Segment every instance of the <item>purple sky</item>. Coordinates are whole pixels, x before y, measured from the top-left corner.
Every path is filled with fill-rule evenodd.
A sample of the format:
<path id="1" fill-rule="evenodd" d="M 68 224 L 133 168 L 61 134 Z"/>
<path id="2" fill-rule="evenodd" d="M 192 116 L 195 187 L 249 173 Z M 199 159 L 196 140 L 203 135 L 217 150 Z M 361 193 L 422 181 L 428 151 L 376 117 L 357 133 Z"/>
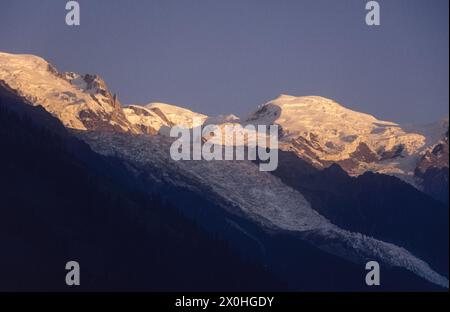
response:
<path id="1" fill-rule="evenodd" d="M 449 89 L 449 0 L 380 0 L 381 12 L 381 26 L 375 28 L 365 25 L 365 0 L 127 0 L 79 0 L 81 7 L 81 27 L 69 27 L 65 25 L 65 0 L 0 0 L 0 51 L 37 54 L 52 62 L 59 70 L 100 74 L 124 104 L 143 104 L 153 101 L 161 101 L 182 106 L 211 115 L 232 113 L 243 115 L 282 93 L 294 95 L 320 95 L 332 98 L 350 108 L 372 114 L 379 118 L 401 122 L 429 122 L 448 115 Z"/>

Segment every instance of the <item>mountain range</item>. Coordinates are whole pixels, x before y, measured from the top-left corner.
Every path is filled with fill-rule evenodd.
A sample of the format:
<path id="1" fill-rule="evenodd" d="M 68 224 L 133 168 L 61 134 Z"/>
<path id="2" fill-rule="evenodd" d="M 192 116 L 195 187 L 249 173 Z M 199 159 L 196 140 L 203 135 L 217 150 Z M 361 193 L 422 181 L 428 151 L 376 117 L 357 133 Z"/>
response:
<path id="1" fill-rule="evenodd" d="M 22 211 L 4 215 L 3 220 L 11 219 L 10 224 L 24 220 L 47 235 L 42 240 L 56 238 L 68 245 L 63 253 L 80 252 L 88 258 L 96 242 L 88 243 L 80 224 L 87 224 L 107 255 L 114 252 L 105 236 L 117 226 L 127 233 L 139 223 L 143 231 L 123 236 L 113 233 L 123 248 L 137 257 L 136 250 L 125 245 L 139 237 L 135 248 L 145 246 L 144 259 L 151 258 L 150 249 L 157 253 L 161 246 L 153 237 L 167 233 L 166 239 L 175 245 L 180 243 L 170 233 L 181 231 L 192 222 L 200 228 L 193 235 L 207 247 L 209 237 L 216 237 L 225 247 L 219 250 L 229 256 L 240 272 L 251 262 L 266 288 L 273 290 L 370 290 L 364 284 L 364 263 L 371 260 L 378 260 L 385 269 L 386 283 L 383 290 L 447 289 L 448 282 L 448 118 L 429 125 L 401 125 L 348 109 L 332 100 L 317 96 L 298 97 L 283 95 L 258 107 L 246 117 L 226 116 L 209 116 L 169 104 L 159 103 L 123 105 L 98 75 L 58 72 L 54 66 L 38 56 L 0 53 L 0 91 L 4 120 L 2 137 L 20 157 L 5 158 L 13 183 L 5 179 L 2 191 L 21 188 L 19 180 L 37 181 L 39 191 L 30 187 L 22 189 L 26 199 L 33 194 L 34 201 L 19 204 L 10 198 L 9 207 L 23 205 Z M 209 123 L 224 125 L 279 125 L 279 167 L 273 172 L 260 172 L 256 161 L 173 161 L 168 153 L 172 142 L 167 130 L 174 126 L 192 128 Z M 92 188 L 83 195 L 126 198 L 117 205 L 110 201 L 94 206 L 78 216 L 79 225 L 65 221 L 63 201 L 73 202 L 80 192 L 81 185 L 67 181 L 67 187 L 58 186 L 62 202 L 44 195 L 56 181 L 64 183 L 64 174 L 46 178 L 50 184 L 42 184 L 39 176 L 22 171 L 18 180 L 13 169 L 46 157 L 50 151 L 61 154 L 51 171 L 67 170 L 65 162 L 83 168 Z M 33 142 L 37 140 L 53 140 L 57 143 L 35 156 L 21 146 Z M 184 261 L 182 256 L 169 252 L 161 255 L 161 264 L 168 258 L 175 264 Z M 105 212 L 111 223 L 99 234 L 95 224 L 101 225 Z M 40 209 L 47 212 L 38 219 L 48 220 L 37 227 L 33 217 Z M 210 270 L 221 272 L 230 270 L 227 264 L 220 261 Z M 141 280 L 129 288 L 154 289 L 156 284 L 148 286 Z M 222 286 L 233 291 L 234 275 Z M 164 229 L 152 218 L 173 224 Z M 27 230 L 22 230 L 20 242 L 26 245 Z M 104 255 L 98 255 L 91 263 L 106 261 Z M 131 195 L 136 193 L 147 200 L 136 201 Z M 191 255 L 186 263 L 194 263 L 199 255 Z M 323 280 L 314 280 L 314 274 L 323 275 Z M 208 281 L 219 288 L 219 279 Z M 104 210 L 113 205 L 112 216 Z M 46 232 L 51 219 L 52 234 Z M 15 120 L 16 131 L 12 130 L 11 120 Z M 40 172 L 33 164 L 29 170 Z M 6 237 L 15 237 L 5 229 Z M 199 290 L 201 282 L 191 286 Z M 37 129 L 18 135 L 32 127 Z M 45 205 L 58 208 L 44 210 Z M 193 116 L 200 123 L 193 125 Z M 50 168 L 53 162 L 43 162 Z M 87 243 L 89 248 L 79 249 Z"/>

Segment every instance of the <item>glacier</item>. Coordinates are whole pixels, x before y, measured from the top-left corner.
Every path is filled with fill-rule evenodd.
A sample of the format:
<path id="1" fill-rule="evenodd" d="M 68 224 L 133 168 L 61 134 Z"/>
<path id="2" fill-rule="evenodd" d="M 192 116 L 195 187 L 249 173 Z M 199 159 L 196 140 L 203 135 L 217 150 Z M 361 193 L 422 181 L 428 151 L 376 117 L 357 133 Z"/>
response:
<path id="1" fill-rule="evenodd" d="M 346 258 L 359 262 L 377 260 L 388 266 L 404 268 L 437 285 L 448 288 L 449 284 L 448 279 L 434 271 L 428 264 L 401 247 L 360 234 L 341 229 L 314 210 L 302 194 L 284 184 L 276 177 L 266 172 L 260 172 L 257 165 L 249 161 L 173 161 L 168 153 L 172 140 L 162 136 L 152 136 L 90 132 L 76 132 L 85 141 L 98 153 L 109 156 L 115 156 L 129 161 L 150 174 L 160 173 L 153 178 L 178 186 L 196 189 L 200 192 L 206 190 L 215 194 L 221 198 L 223 208 L 243 216 L 269 230 L 286 231 L 312 242 L 320 242 L 317 247 L 342 257 L 342 248 L 346 251 Z"/>

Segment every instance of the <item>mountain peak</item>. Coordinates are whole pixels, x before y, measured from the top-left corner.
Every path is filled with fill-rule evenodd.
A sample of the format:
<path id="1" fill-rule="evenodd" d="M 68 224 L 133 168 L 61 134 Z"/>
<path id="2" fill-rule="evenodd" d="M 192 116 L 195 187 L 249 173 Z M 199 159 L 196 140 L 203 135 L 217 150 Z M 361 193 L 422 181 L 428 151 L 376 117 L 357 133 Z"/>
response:
<path id="1" fill-rule="evenodd" d="M 175 126 L 190 128 L 203 124 L 208 117 L 208 116 L 194 112 L 188 109 L 165 103 L 153 102 L 144 106 L 136 105 L 130 105 L 124 108 L 123 111 L 128 121 L 134 126 L 141 130 L 141 132 L 151 134 L 166 132 L 168 128 Z M 194 118 L 198 118 L 195 124 L 194 122 Z"/>
<path id="2" fill-rule="evenodd" d="M 321 96 L 316 95 L 298 96 L 291 95 L 285 94 L 280 94 L 278 97 L 271 101 L 272 102 L 280 102 L 287 101 L 287 102 L 291 101 L 300 102 L 310 102 L 321 103 L 319 102 L 328 103 L 332 103 L 337 104 L 334 100 Z"/>
<path id="3" fill-rule="evenodd" d="M 17 55 L 0 52 L 0 79 L 12 90 L 35 106 L 40 105 L 63 122 L 66 127 L 79 130 L 103 130 L 128 132 L 133 130 L 123 114 L 117 97 L 109 91 L 104 81 L 97 75 L 82 75 L 75 73 L 60 73 L 50 63 L 39 57 L 31 55 Z"/>
<path id="4" fill-rule="evenodd" d="M 280 95 L 279 97 L 261 106 L 244 121 L 253 124 L 277 125 L 281 128 L 280 135 L 281 148 L 290 150 L 321 168 L 326 167 L 335 162 L 339 163 L 348 173 L 357 175 L 369 170 L 379 171 L 381 167 L 387 173 L 410 175 L 414 167 L 414 159 L 408 157 L 421 152 L 426 146 L 426 137 L 418 132 L 408 130 L 393 122 L 379 120 L 371 115 L 351 110 L 331 99 L 319 96 L 300 96 Z"/>
<path id="5" fill-rule="evenodd" d="M 146 108 L 154 110 L 158 109 L 167 113 L 171 114 L 171 113 L 175 114 L 192 115 L 201 115 L 203 114 L 196 113 L 189 109 L 174 105 L 160 102 L 152 102 L 144 106 L 146 107 Z"/>
<path id="6" fill-rule="evenodd" d="M 271 101 L 266 104 L 278 106 L 283 109 L 285 108 L 288 109 L 293 108 L 300 109 L 304 111 L 310 109 L 316 110 L 317 109 L 332 109 L 334 110 L 345 109 L 345 107 L 333 100 L 325 97 L 319 96 L 293 96 L 283 94 Z"/>
<path id="7" fill-rule="evenodd" d="M 297 98 L 297 97 L 292 95 L 286 94 L 280 94 L 280 95 L 273 100 L 273 101 L 277 101 L 277 100 L 281 101 L 285 101 L 290 100 Z"/>
<path id="8" fill-rule="evenodd" d="M 169 126 L 177 125 L 177 126 L 190 128 L 196 126 L 201 125 L 208 117 L 206 115 L 194 112 L 188 109 L 173 105 L 164 103 L 151 103 L 145 106 L 145 107 L 158 115 L 162 118 L 168 121 Z M 196 125 L 193 124 L 193 120 L 195 118 L 198 120 Z"/>
<path id="9" fill-rule="evenodd" d="M 27 54 L 13 54 L 2 52 L 0 52 L 0 61 L 3 63 L 9 63 L 10 66 L 16 66 L 35 68 L 40 68 L 38 67 L 46 68 L 49 64 L 47 61 L 42 58 L 38 56 Z"/>

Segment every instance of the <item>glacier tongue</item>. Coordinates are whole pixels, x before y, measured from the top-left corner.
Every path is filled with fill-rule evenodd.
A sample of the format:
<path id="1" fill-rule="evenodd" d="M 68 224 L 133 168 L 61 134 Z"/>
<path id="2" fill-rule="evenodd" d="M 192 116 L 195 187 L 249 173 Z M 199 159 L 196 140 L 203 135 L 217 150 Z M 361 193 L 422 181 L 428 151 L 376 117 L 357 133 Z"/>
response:
<path id="1" fill-rule="evenodd" d="M 433 283 L 448 288 L 448 279 L 431 269 L 429 265 L 412 254 L 405 249 L 358 233 L 354 233 L 341 229 L 312 209 L 310 205 L 301 193 L 283 184 L 277 177 L 265 172 L 260 172 L 257 165 L 248 161 L 173 161 L 170 157 L 169 152 L 171 139 L 160 136 L 133 136 L 122 134 L 83 132 L 78 134 L 96 151 L 105 155 L 115 155 L 134 163 L 141 168 L 156 168 L 162 172 L 159 178 L 176 185 L 198 188 L 212 192 L 223 199 L 223 208 L 228 209 L 233 213 L 238 213 L 269 229 L 287 231 L 309 240 L 313 243 L 318 242 L 318 247 L 335 254 L 342 256 L 340 250 L 345 249 L 347 256 L 361 262 L 371 260 L 378 260 L 387 265 L 404 268 Z M 194 181 L 193 185 L 185 181 Z"/>

